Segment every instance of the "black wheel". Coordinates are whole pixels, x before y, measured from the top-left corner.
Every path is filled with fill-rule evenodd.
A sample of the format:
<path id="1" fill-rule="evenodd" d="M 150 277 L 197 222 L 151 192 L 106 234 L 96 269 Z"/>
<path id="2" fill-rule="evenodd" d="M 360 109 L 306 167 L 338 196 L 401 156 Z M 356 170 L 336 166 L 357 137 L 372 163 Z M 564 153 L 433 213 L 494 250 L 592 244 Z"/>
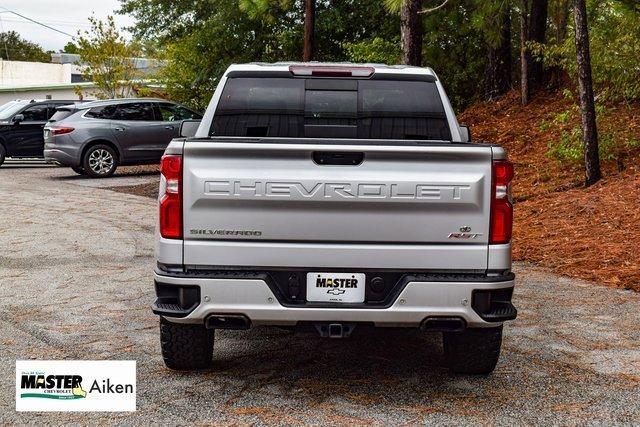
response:
<path id="1" fill-rule="evenodd" d="M 71 167 L 72 170 L 76 173 L 80 175 L 86 175 L 86 174 L 85 170 L 81 167 Z"/>
<path id="2" fill-rule="evenodd" d="M 6 155 L 6 150 L 2 144 L 0 144 L 0 164 L 1 166 L 4 162 Z"/>
<path id="3" fill-rule="evenodd" d="M 502 339 L 502 326 L 493 328 L 484 328 L 466 329 L 465 331 L 457 333 L 453 332 L 445 332 L 443 335 L 443 344 L 445 356 L 445 360 L 449 368 L 452 372 L 465 374 L 481 374 L 485 375 L 489 374 L 494 370 L 499 358 Z"/>
<path id="4" fill-rule="evenodd" d="M 94 178 L 102 178 L 112 176 L 118 165 L 118 160 L 117 155 L 113 149 L 106 145 L 99 144 L 91 147 L 84 154 L 82 161 L 82 167 L 87 175 Z"/>
<path id="5" fill-rule="evenodd" d="M 214 329 L 207 329 L 202 325 L 180 324 L 170 322 L 161 317 L 160 322 L 161 349 L 165 365 L 170 369 L 179 370 L 185 370 L 202 369 L 210 367 L 212 362 L 214 338 Z"/>

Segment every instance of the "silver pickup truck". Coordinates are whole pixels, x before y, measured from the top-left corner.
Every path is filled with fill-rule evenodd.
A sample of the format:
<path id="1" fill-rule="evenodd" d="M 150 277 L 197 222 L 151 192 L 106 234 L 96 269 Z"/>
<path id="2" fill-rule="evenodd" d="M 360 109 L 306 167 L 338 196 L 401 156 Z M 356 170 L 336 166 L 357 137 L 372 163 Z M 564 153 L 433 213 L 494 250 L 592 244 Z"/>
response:
<path id="1" fill-rule="evenodd" d="M 501 147 L 471 142 L 467 127 L 459 125 L 440 81 L 431 69 L 399 66 L 305 63 L 233 65 L 224 73 L 194 137 L 172 140 L 162 160 L 157 239 L 157 266 L 154 276 L 157 299 L 152 308 L 160 318 L 162 353 L 167 366 L 174 369 L 205 368 L 211 364 L 215 329 L 242 329 L 266 325 L 315 330 L 323 337 L 344 338 L 361 326 L 418 328 L 426 332 L 442 332 L 446 364 L 454 373 L 487 374 L 494 370 L 500 351 L 503 322 L 517 317 L 511 301 L 514 284 L 511 262 L 512 208 L 510 190 L 513 169 Z"/>

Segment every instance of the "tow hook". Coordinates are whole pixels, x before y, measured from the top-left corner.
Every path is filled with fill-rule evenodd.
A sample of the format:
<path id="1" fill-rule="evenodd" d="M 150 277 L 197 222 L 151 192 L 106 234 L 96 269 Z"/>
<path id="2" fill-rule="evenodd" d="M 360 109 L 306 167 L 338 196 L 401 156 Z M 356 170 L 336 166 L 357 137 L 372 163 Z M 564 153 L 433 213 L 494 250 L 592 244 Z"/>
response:
<path id="1" fill-rule="evenodd" d="M 321 337 L 338 338 L 344 338 L 349 337 L 356 325 L 352 323 L 316 323 L 314 325 Z"/>

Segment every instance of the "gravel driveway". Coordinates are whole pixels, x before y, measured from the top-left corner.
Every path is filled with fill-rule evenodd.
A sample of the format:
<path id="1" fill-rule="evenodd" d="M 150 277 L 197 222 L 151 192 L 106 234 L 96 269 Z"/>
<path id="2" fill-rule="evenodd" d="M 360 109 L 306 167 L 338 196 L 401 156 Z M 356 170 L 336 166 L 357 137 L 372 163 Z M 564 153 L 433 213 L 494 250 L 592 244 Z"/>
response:
<path id="1" fill-rule="evenodd" d="M 0 168 L 0 313 L 0 424 L 48 423 L 225 424 L 414 424 L 419 423 L 458 424 L 640 424 L 640 294 L 559 277 L 525 265 L 517 265 L 518 283 L 515 300 L 520 312 L 518 319 L 506 326 L 502 357 L 494 374 L 486 378 L 451 376 L 442 366 L 440 337 L 411 331 L 401 332 L 379 331 L 336 341 L 271 329 L 217 333 L 214 370 L 206 372 L 179 373 L 166 370 L 160 357 L 157 320 L 148 307 L 154 298 L 151 274 L 153 267 L 153 227 L 157 210 L 152 199 L 107 190 L 105 186 L 131 185 L 157 179 L 153 176 L 118 176 L 104 181 L 89 181 L 66 169 L 9 164 Z M 15 413 L 14 380 L 15 359 L 50 359 L 136 359 L 138 364 L 138 410 L 135 414 L 101 413 L 83 414 Z"/>

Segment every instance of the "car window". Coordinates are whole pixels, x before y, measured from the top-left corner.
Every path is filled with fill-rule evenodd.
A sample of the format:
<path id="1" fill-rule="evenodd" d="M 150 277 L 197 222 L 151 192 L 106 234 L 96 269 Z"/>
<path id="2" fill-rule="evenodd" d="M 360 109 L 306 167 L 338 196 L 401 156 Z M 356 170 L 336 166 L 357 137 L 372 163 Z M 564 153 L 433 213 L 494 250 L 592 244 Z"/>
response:
<path id="1" fill-rule="evenodd" d="M 47 121 L 48 117 L 48 104 L 42 104 L 40 105 L 36 105 L 29 107 L 22 111 L 22 113 L 20 113 L 24 115 L 24 122 L 41 121 Z"/>
<path id="2" fill-rule="evenodd" d="M 366 139 L 452 140 L 443 104 L 435 83 L 426 81 L 382 80 L 310 79 L 240 77 L 227 80 L 213 119 L 211 134 L 221 136 L 305 137 L 310 138 L 325 136 Z"/>
<path id="3" fill-rule="evenodd" d="M 57 109 L 63 107 L 68 104 L 66 104 L 58 103 L 48 104 L 47 120 L 51 120 L 52 116 L 59 110 Z"/>
<path id="4" fill-rule="evenodd" d="M 104 106 L 96 107 L 92 108 L 83 115 L 88 118 L 103 119 L 112 119 L 116 113 L 117 105 L 106 105 Z"/>
<path id="5" fill-rule="evenodd" d="M 132 121 L 154 121 L 155 119 L 152 103 L 146 102 L 141 102 L 137 103 L 118 104 L 113 119 L 117 120 Z"/>
<path id="6" fill-rule="evenodd" d="M 0 106 L 0 112 L 3 111 L 7 110 L 11 108 L 15 108 L 16 105 L 20 105 L 22 106 L 25 104 L 18 102 L 20 101 L 10 101 Z"/>
<path id="7" fill-rule="evenodd" d="M 59 109 L 55 110 L 54 114 L 49 118 L 49 121 L 54 122 L 62 120 L 72 115 L 75 111 L 74 109 L 70 109 L 70 108 L 63 109 L 59 108 Z"/>
<path id="8" fill-rule="evenodd" d="M 304 135 L 304 107 L 305 79 L 274 78 L 234 78 L 228 80 L 225 86 L 216 111 L 212 125 L 212 134 L 222 136 L 262 136 L 299 137 Z"/>
<path id="9" fill-rule="evenodd" d="M 159 110 L 162 121 L 180 121 L 190 119 L 201 119 L 202 115 L 199 114 L 179 105 L 168 103 L 159 103 Z"/>
<path id="10" fill-rule="evenodd" d="M 319 90 L 307 90 L 305 100 L 305 116 L 313 118 L 335 118 L 333 117 L 353 118 L 357 117 L 357 91 L 341 91 Z"/>
<path id="11" fill-rule="evenodd" d="M 23 102 L 15 101 L 10 104 L 6 104 L 1 107 L 0 114 L 0 120 L 8 120 L 20 111 L 27 103 Z"/>

